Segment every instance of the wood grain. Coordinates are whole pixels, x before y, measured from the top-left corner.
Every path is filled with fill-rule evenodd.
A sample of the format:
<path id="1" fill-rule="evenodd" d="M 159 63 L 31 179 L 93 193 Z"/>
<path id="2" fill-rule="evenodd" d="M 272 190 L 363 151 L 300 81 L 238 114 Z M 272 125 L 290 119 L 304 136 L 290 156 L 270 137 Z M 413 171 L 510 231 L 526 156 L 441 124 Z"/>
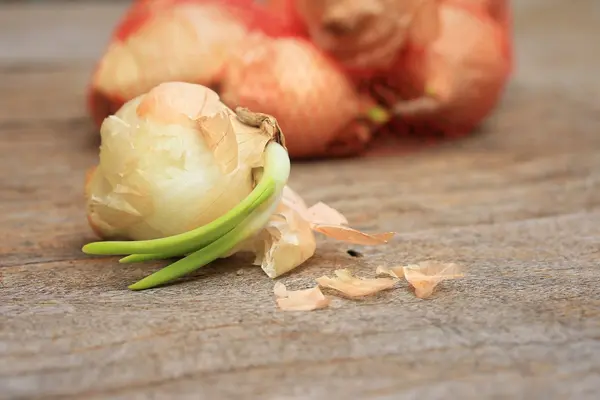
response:
<path id="1" fill-rule="evenodd" d="M 600 117 L 600 82 L 593 67 L 600 59 L 589 50 L 571 58 L 599 28 L 592 22 L 599 5 L 594 0 L 571 2 L 529 0 L 516 5 L 517 73 L 500 108 L 477 136 L 408 155 L 294 164 L 291 185 L 309 201 L 322 200 L 343 211 L 355 226 L 370 230 L 394 230 L 400 233 L 388 247 L 358 249 L 365 255 L 357 259 L 346 254 L 348 247 L 320 238 L 318 254 L 307 264 L 280 280 L 294 288 L 308 287 L 315 278 L 342 266 L 367 276 L 380 264 L 403 264 L 428 259 L 459 262 L 470 268 L 467 278 L 443 284 L 430 301 L 419 300 L 405 287 L 359 301 L 336 299 L 330 309 L 306 313 L 282 313 L 276 309 L 272 295 L 273 282 L 241 257 L 215 263 L 175 285 L 139 293 L 129 292 L 126 285 L 161 267 L 161 263 L 122 266 L 115 259 L 86 257 L 79 251 L 82 244 L 94 239 L 83 215 L 82 184 L 85 170 L 96 162 L 98 140 L 84 110 L 84 91 L 94 57 L 123 6 L 72 5 L 68 14 L 80 18 L 77 22 L 60 14 L 54 6 L 14 6 L 0 9 L 0 291 L 0 399 L 144 399 L 161 398 L 254 399 L 415 399 L 597 399 L 600 388 Z M 58 29 L 78 33 L 70 49 L 38 51 Z M 23 34 L 18 21 L 29 21 L 31 39 L 21 47 L 3 38 Z M 84 43 L 94 44 L 83 53 Z"/>

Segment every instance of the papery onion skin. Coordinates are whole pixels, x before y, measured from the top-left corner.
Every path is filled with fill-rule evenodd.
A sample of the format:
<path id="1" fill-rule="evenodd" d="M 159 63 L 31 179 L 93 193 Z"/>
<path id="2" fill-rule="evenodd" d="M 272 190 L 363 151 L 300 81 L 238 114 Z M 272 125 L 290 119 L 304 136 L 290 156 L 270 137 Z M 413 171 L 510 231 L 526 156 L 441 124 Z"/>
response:
<path id="1" fill-rule="evenodd" d="M 437 285 L 446 280 L 450 280 L 464 277 L 463 267 L 454 263 L 445 263 L 430 260 L 428 261 L 423 261 L 418 264 L 414 264 L 403 267 L 404 278 L 408 281 L 415 290 L 416 297 L 425 299 L 431 296 Z"/>
<path id="2" fill-rule="evenodd" d="M 281 202 L 262 231 L 255 237 L 241 244 L 235 251 L 250 251 L 256 254 L 255 264 L 260 266 L 269 277 L 275 278 L 292 270 L 311 258 L 315 254 L 316 247 L 315 231 L 331 238 L 344 242 L 370 246 L 384 244 L 396 234 L 392 232 L 377 234 L 368 234 L 349 227 L 346 218 L 336 210 L 320 202 L 310 207 L 307 206 L 303 199 L 288 186 L 283 189 Z"/>
<path id="3" fill-rule="evenodd" d="M 185 232 L 208 223 L 230 210 L 250 193 L 254 187 L 253 164 L 245 163 L 246 159 L 255 161 L 256 157 L 252 152 L 262 153 L 267 140 L 257 136 L 258 146 L 247 140 L 238 144 L 236 132 L 229 118 L 235 118 L 235 114 L 220 101 L 216 93 L 204 86 L 175 82 L 160 85 L 149 92 L 126 103 L 116 114 L 105 119 L 101 129 L 102 139 L 99 165 L 88 173 L 86 185 L 86 196 L 90 226 L 103 238 L 117 238 L 143 240 L 169 236 Z M 214 128 L 224 136 L 216 139 L 207 136 L 205 130 Z M 222 151 L 211 147 L 211 139 L 230 146 Z M 251 152 L 244 146 L 253 146 Z M 243 153 L 245 159 L 238 159 Z"/>
<path id="4" fill-rule="evenodd" d="M 331 300 L 329 297 L 324 296 L 318 285 L 312 288 L 299 290 L 288 290 L 282 282 L 277 282 L 274 287 L 274 293 L 276 298 L 276 302 L 279 308 L 284 311 L 310 311 L 325 308 L 330 304 Z"/>

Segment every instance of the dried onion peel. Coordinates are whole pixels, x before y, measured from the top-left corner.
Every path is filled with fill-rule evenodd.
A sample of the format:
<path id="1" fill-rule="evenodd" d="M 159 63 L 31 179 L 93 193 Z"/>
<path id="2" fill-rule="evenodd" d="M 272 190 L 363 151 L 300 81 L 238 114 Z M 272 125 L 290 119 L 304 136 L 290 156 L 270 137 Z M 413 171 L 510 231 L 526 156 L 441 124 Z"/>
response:
<path id="1" fill-rule="evenodd" d="M 396 280 L 385 278 L 361 278 L 354 276 L 346 269 L 334 270 L 335 278 L 324 276 L 316 279 L 317 283 L 322 287 L 333 289 L 340 292 L 347 297 L 354 298 L 366 296 L 374 294 L 384 290 L 390 289 L 396 284 Z"/>
<path id="2" fill-rule="evenodd" d="M 274 293 L 276 297 L 276 301 L 279 308 L 285 311 L 310 311 L 327 307 L 330 303 L 331 299 L 323 295 L 318 285 L 312 288 L 301 290 L 288 290 L 284 284 L 280 282 L 277 282 L 274 287 Z"/>
<path id="3" fill-rule="evenodd" d="M 415 290 L 415 295 L 420 298 L 427 298 L 431 296 L 437 285 L 443 281 L 460 278 L 464 276 L 462 268 L 458 265 L 454 263 L 443 263 L 435 261 L 424 261 L 417 264 L 410 265 L 403 267 L 404 277 Z"/>
<path id="4" fill-rule="evenodd" d="M 464 276 L 462 267 L 454 263 L 444 263 L 436 261 L 423 261 L 417 264 L 413 264 L 406 266 L 400 266 L 388 267 L 380 266 L 376 268 L 376 275 L 387 275 L 397 279 L 405 278 L 415 291 L 415 295 L 420 298 L 429 298 L 438 284 L 445 280 L 457 279 Z"/>
<path id="5" fill-rule="evenodd" d="M 260 266 L 269 277 L 275 278 L 292 270 L 313 256 L 316 250 L 316 239 L 314 233 L 318 232 L 337 240 L 360 245 L 384 245 L 396 233 L 390 232 L 375 234 L 368 234 L 347 226 L 347 219 L 334 209 L 321 202 L 309 207 L 305 203 L 301 197 L 287 186 L 283 190 L 283 196 L 276 210 L 261 232 L 240 245 L 233 252 L 249 251 L 256 254 L 255 264 Z M 320 229 L 323 223 L 327 223 L 327 229 Z"/>
<path id="6" fill-rule="evenodd" d="M 376 275 L 378 276 L 383 275 L 387 275 L 397 279 L 400 279 L 404 277 L 404 267 L 400 266 L 392 267 L 378 266 L 376 269 Z"/>

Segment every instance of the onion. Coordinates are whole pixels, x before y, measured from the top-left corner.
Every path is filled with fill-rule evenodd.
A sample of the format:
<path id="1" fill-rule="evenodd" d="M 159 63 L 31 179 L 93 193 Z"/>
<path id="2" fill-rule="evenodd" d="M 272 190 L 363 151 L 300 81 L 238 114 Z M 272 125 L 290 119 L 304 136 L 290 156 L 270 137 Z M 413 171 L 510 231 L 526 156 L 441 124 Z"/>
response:
<path id="1" fill-rule="evenodd" d="M 370 235 L 350 228 L 341 214 L 322 203 L 308 208 L 299 196 L 286 186 L 290 170 L 290 161 L 278 123 L 272 116 L 239 108 L 234 112 L 221 102 L 217 93 L 203 86 L 180 82 L 172 82 L 159 85 L 148 92 L 129 101 L 116 114 L 106 118 L 101 129 L 100 164 L 88 173 L 85 189 L 88 221 L 100 238 L 113 240 L 87 244 L 83 249 L 86 254 L 107 255 L 128 255 L 119 261 L 126 263 L 185 257 L 128 287 L 134 290 L 151 288 L 176 279 L 219 258 L 224 258 L 236 253 L 250 251 L 256 254 L 255 264 L 260 265 L 268 276 L 274 278 L 294 269 L 314 255 L 316 247 L 315 231 L 336 239 L 357 244 L 377 245 L 386 243 L 393 233 Z"/>
<path id="2" fill-rule="evenodd" d="M 404 72 L 404 83 L 410 81 L 423 83 L 425 91 L 418 97 L 399 103 L 393 107 L 393 113 L 398 116 L 405 122 L 423 130 L 432 130 L 442 132 L 448 136 L 460 136 L 472 131 L 485 117 L 489 115 L 500 99 L 510 73 L 510 56 L 506 31 L 483 12 L 478 13 L 466 7 L 451 4 L 440 6 L 440 17 L 443 25 L 440 36 L 423 54 L 411 53 L 397 69 Z"/>
<path id="3" fill-rule="evenodd" d="M 238 105 L 254 109 L 259 109 L 276 117 L 286 134 L 287 146 L 292 157 L 297 158 L 320 156 L 349 155 L 359 153 L 371 139 L 371 132 L 369 127 L 358 122 L 368 107 L 372 105 L 368 99 L 359 96 L 352 83 L 332 61 L 321 53 L 310 43 L 300 38 L 258 38 L 247 46 L 247 51 L 230 62 L 223 78 L 221 89 L 222 100 L 231 106 Z"/>
<path id="4" fill-rule="evenodd" d="M 329 2 L 306 0 L 290 1 L 294 6 L 294 11 L 288 11 L 289 14 L 296 14 L 306 25 L 311 40 L 316 46 L 332 56 L 354 75 L 369 77 L 390 67 L 409 41 L 425 46 L 434 39 L 438 32 L 437 9 L 438 0 L 384 0 L 364 1 L 350 0 Z M 282 10 L 289 10 L 290 5 L 284 6 L 272 0 L 272 6 Z"/>
<path id="5" fill-rule="evenodd" d="M 260 31 L 270 35 L 284 34 L 293 28 L 286 26 L 286 21 L 281 20 L 250 0 L 168 0 L 164 1 L 139 1 L 134 4 L 117 27 L 110 44 L 99 62 L 92 79 L 89 95 L 90 111 L 99 125 L 106 116 L 115 112 L 126 102 L 148 91 L 158 84 L 171 81 L 181 81 L 200 84 L 211 87 L 218 84 L 220 74 L 227 61 L 238 47 L 243 46 L 243 42 L 249 31 Z"/>
<path id="6" fill-rule="evenodd" d="M 220 102 L 217 94 L 204 86 L 174 82 L 160 85 L 149 92 L 128 102 L 113 116 L 106 118 L 101 129 L 102 141 L 99 165 L 88 174 L 86 188 L 88 219 L 94 231 L 104 238 L 134 239 L 138 242 L 104 242 L 87 245 L 83 252 L 95 254 L 136 254 L 124 260 L 131 261 L 166 258 L 190 252 L 218 242 L 223 237 L 230 235 L 229 239 L 220 244 L 207 262 L 230 250 L 262 229 L 277 206 L 289 174 L 289 159 L 281 144 L 283 138 L 273 117 L 240 109 L 236 114 Z M 259 185 L 255 184 L 257 173 L 263 172 Z M 180 268 L 174 275 L 180 275 L 185 268 Z"/>
<path id="7" fill-rule="evenodd" d="M 102 142 L 99 167 L 88 177 L 88 211 L 91 225 L 105 238 L 123 238 L 137 240 L 145 240 L 182 233 L 210 222 L 228 211 L 250 194 L 254 185 L 252 171 L 264 149 L 249 140 L 238 144 L 235 128 L 240 125 L 233 122 L 236 117 L 220 100 L 216 93 L 203 87 L 181 83 L 162 84 L 148 93 L 127 103 L 113 116 L 106 118 L 101 129 Z M 255 129 L 259 141 L 264 139 L 263 148 L 268 138 Z M 250 151 L 247 146 L 255 146 Z"/>
<path id="8" fill-rule="evenodd" d="M 459 5 L 467 7 L 475 7 L 481 9 L 495 20 L 501 23 L 502 27 L 506 27 L 510 26 L 511 21 L 510 4 L 510 0 L 452 0 L 452 5 Z"/>

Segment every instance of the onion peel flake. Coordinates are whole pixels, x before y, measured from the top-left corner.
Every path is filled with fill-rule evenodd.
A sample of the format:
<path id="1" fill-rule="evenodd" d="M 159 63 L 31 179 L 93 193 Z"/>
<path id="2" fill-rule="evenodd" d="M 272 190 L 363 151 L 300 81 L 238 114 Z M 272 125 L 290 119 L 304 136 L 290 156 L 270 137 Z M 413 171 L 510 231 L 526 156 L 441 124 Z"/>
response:
<path id="1" fill-rule="evenodd" d="M 276 210 L 260 233 L 242 244 L 236 251 L 248 251 L 254 253 L 256 257 L 253 264 L 260 265 L 264 272 L 271 278 L 276 278 L 296 268 L 313 256 L 316 250 L 316 241 L 310 225 L 297 210 L 294 206 L 296 199 L 288 196 L 290 189 L 286 186 L 283 191 L 283 196 Z"/>
<path id="2" fill-rule="evenodd" d="M 277 304 L 280 309 L 284 311 L 310 311 L 325 308 L 330 304 L 331 299 L 323 294 L 318 285 L 312 288 L 299 290 L 288 290 L 284 284 L 278 281 L 273 288 Z"/>
<path id="3" fill-rule="evenodd" d="M 464 277 L 463 268 L 455 263 L 444 263 L 436 261 L 423 261 L 418 264 L 414 264 L 403 267 L 404 276 L 410 285 L 414 288 L 416 297 L 424 299 L 431 296 L 436 286 L 443 281 L 455 279 Z"/>
<path id="4" fill-rule="evenodd" d="M 289 206 L 301 215 L 305 220 L 309 222 L 312 230 L 337 240 L 352 244 L 369 246 L 386 244 L 395 234 L 395 232 L 388 232 L 373 234 L 369 234 L 350 227 L 349 228 L 347 218 L 336 210 L 322 202 L 319 202 L 308 208 L 300 196 L 288 188 L 283 195 L 291 200 Z"/>
<path id="5" fill-rule="evenodd" d="M 372 295 L 385 290 L 390 289 L 395 285 L 397 281 L 387 278 L 363 278 L 354 276 L 346 269 L 334 270 L 335 277 L 322 276 L 315 281 L 322 287 L 335 290 L 350 298 L 364 297 L 365 296 Z"/>
<path id="6" fill-rule="evenodd" d="M 396 234 L 393 232 L 389 232 L 374 234 L 368 234 L 349 227 L 338 225 L 312 224 L 312 229 L 316 232 L 323 234 L 337 240 L 358 245 L 365 245 L 369 246 L 385 244 Z"/>
<path id="7" fill-rule="evenodd" d="M 400 266 L 391 267 L 379 266 L 376 269 L 376 274 L 377 276 L 386 275 L 390 276 L 393 278 L 399 279 L 404 278 L 404 267 Z"/>
<path id="8" fill-rule="evenodd" d="M 348 223 L 347 219 L 341 213 L 322 202 L 318 202 L 312 206 L 308 209 L 306 215 L 309 220 L 314 224 L 339 225 L 347 225 Z"/>

